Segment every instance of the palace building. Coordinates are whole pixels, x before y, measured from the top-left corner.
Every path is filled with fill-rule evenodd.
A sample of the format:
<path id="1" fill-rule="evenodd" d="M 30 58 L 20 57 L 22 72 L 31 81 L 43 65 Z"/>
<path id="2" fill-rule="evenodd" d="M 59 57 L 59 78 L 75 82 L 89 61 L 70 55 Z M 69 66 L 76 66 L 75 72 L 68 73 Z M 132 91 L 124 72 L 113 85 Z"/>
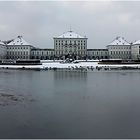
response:
<path id="1" fill-rule="evenodd" d="M 54 59 L 54 49 L 49 49 L 45 48 L 47 49 L 37 48 L 33 48 L 31 51 L 31 59 L 36 59 L 45 60 L 50 59 L 48 60 L 53 59 Z"/>
<path id="2" fill-rule="evenodd" d="M 31 57 L 31 49 L 35 48 L 30 44 L 25 41 L 22 36 L 18 36 L 18 37 L 12 40 L 11 41 L 10 43 L 6 44 L 7 52 L 7 59 L 30 59 Z"/>
<path id="3" fill-rule="evenodd" d="M 108 49 L 87 49 L 87 58 L 90 59 L 108 59 L 109 58 Z"/>
<path id="4" fill-rule="evenodd" d="M 55 57 L 64 59 L 68 58 L 79 59 L 84 59 L 86 57 L 87 53 L 87 38 L 85 35 L 84 37 L 72 31 L 68 31 L 57 37 L 52 38 L 54 39 L 54 51 Z"/>
<path id="5" fill-rule="evenodd" d="M 131 47 L 131 55 L 132 59 L 140 59 L 140 40 L 139 40 L 135 42 L 134 42 Z"/>
<path id="6" fill-rule="evenodd" d="M 7 53 L 6 45 L 1 41 L 0 42 L 0 59 L 6 59 Z"/>
<path id="7" fill-rule="evenodd" d="M 117 37 L 110 43 L 106 46 L 106 49 L 93 49 L 87 48 L 87 39 L 89 39 L 85 36 L 82 36 L 78 34 L 73 31 L 68 31 L 57 37 L 54 37 L 54 48 L 37 48 L 32 45 L 24 40 L 22 36 L 18 36 L 17 38 L 6 41 L 0 41 L 0 59 L 38 59 L 45 60 L 49 59 L 54 60 L 59 59 L 64 60 L 68 58 L 73 60 L 80 59 L 136 59 L 134 60 L 140 59 L 140 40 L 136 41 L 137 42 L 131 43 L 127 42 L 123 37 Z"/>
<path id="8" fill-rule="evenodd" d="M 107 47 L 109 54 L 109 58 L 112 59 L 131 59 L 131 44 L 126 41 L 123 37 L 116 37 L 111 43 L 107 45 Z"/>

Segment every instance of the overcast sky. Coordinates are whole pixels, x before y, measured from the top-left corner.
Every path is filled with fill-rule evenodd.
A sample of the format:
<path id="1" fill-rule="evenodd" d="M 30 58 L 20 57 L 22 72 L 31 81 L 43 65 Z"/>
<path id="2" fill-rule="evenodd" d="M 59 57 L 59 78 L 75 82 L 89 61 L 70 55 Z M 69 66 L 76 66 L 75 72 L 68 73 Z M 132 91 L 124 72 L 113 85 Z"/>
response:
<path id="1" fill-rule="evenodd" d="M 135 2 L 129 1 L 131 2 L 118 1 L 114 2 L 114 1 L 106 1 L 101 2 L 93 1 L 49 1 L 11 1 L 7 2 L 1 1 L 0 4 L 0 40 L 7 40 L 15 38 L 19 35 L 22 35 L 26 41 L 32 44 L 36 47 L 45 48 L 53 48 L 53 37 L 58 36 L 65 32 L 69 30 L 71 25 L 72 30 L 81 35 L 84 36 L 86 35 L 88 38 L 88 48 L 105 48 L 107 44 L 111 42 L 116 36 L 121 36 L 125 38 L 129 42 L 133 42 L 140 39 L 140 1 Z"/>

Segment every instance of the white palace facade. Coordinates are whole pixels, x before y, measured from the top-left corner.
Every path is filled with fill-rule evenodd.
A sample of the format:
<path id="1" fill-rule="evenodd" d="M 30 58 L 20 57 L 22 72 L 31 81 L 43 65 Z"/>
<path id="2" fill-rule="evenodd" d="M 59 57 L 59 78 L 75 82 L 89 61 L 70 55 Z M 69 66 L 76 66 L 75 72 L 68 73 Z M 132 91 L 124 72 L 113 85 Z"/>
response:
<path id="1" fill-rule="evenodd" d="M 116 37 L 112 42 L 107 45 L 105 49 L 91 49 L 87 47 L 87 39 L 89 39 L 85 36 L 82 36 L 72 31 L 68 31 L 59 36 L 53 38 L 54 40 L 54 48 L 37 48 L 32 45 L 24 40 L 22 36 L 18 36 L 17 38 L 7 41 L 0 41 L 0 59 L 38 59 L 45 60 L 49 59 L 54 60 L 59 59 L 63 60 L 67 58 L 76 59 L 128 59 L 133 59 L 137 60 L 140 59 L 140 40 L 137 41 L 133 43 L 130 43 L 127 41 L 122 37 Z"/>
<path id="2" fill-rule="evenodd" d="M 6 44 L 7 54 L 7 59 L 30 59 L 31 55 L 31 51 L 34 47 L 30 44 L 25 41 L 22 36 L 18 36 L 17 38 L 12 40 L 10 43 Z"/>
<path id="3" fill-rule="evenodd" d="M 126 41 L 123 37 L 116 37 L 111 43 L 107 45 L 107 48 L 110 60 L 111 59 L 131 59 L 131 44 Z"/>
<path id="4" fill-rule="evenodd" d="M 1 41 L 0 42 L 0 59 L 6 59 L 7 53 L 6 45 Z"/>
<path id="5" fill-rule="evenodd" d="M 81 36 L 78 34 L 72 31 L 67 31 L 69 32 L 64 33 L 61 35 L 57 37 L 54 37 L 54 52 L 56 57 L 58 58 L 67 59 L 65 58 L 70 57 L 76 59 L 85 59 L 87 54 L 87 40 L 86 36 Z"/>

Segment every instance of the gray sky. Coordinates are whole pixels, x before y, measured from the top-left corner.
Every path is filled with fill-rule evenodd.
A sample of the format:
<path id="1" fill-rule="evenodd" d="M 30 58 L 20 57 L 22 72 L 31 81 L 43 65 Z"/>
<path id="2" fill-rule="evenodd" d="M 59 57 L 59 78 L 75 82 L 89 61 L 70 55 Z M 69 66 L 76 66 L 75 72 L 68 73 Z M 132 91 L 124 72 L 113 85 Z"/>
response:
<path id="1" fill-rule="evenodd" d="M 104 48 L 109 43 L 117 36 L 121 36 L 125 38 L 128 42 L 133 42 L 140 39 L 140 1 L 135 2 L 129 1 L 131 2 L 118 1 L 114 2 L 114 1 L 106 1 L 101 2 L 93 1 L 44 1 L 9 1 L 3 2 L 5 1 L 0 1 L 0 40 L 7 40 L 15 38 L 19 35 L 22 35 L 26 41 L 32 44 L 36 47 L 45 48 L 53 48 L 53 37 L 60 35 L 64 32 L 68 31 L 71 25 L 73 31 L 83 36 L 86 35 L 88 38 L 88 48 Z"/>

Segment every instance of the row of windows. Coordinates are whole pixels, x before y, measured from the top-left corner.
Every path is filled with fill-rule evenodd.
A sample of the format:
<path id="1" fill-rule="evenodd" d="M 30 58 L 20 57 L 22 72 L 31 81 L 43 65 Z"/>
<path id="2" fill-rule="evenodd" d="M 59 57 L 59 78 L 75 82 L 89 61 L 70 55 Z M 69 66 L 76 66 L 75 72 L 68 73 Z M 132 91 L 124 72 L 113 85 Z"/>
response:
<path id="1" fill-rule="evenodd" d="M 89 59 L 107 59 L 109 57 L 107 56 L 102 55 L 100 56 L 88 56 Z"/>
<path id="2" fill-rule="evenodd" d="M 57 50 L 54 52 L 75 52 L 80 50 L 77 50 L 67 49 L 65 50 L 61 50 L 63 51 Z"/>
<path id="3" fill-rule="evenodd" d="M 122 46 L 124 47 L 120 46 L 122 47 L 111 47 L 108 49 L 117 49 L 115 50 L 122 49 L 131 49 L 131 47 L 129 46 Z"/>
<path id="4" fill-rule="evenodd" d="M 131 52 L 129 51 L 120 51 L 114 52 L 116 51 L 112 51 L 110 52 L 111 56 L 113 54 L 129 54 L 130 56 Z"/>
<path id="5" fill-rule="evenodd" d="M 13 49 L 11 50 L 16 49 L 29 49 L 29 47 L 22 46 L 18 47 L 11 46 L 13 47 L 6 47 L 9 49 Z"/>
<path id="6" fill-rule="evenodd" d="M 28 52 L 27 51 L 24 51 L 20 52 L 7 52 L 7 55 L 28 55 Z"/>
<path id="7" fill-rule="evenodd" d="M 84 45 L 85 46 L 87 44 L 83 43 L 72 43 L 74 44 L 70 43 L 56 43 L 56 47 L 58 44 L 59 46 L 62 45 L 82 45 L 80 46 Z"/>
<path id="8" fill-rule="evenodd" d="M 97 55 L 105 55 L 103 54 L 108 55 L 108 52 L 98 52 L 94 51 L 96 52 L 88 52 L 88 54 Z"/>
<path id="9" fill-rule="evenodd" d="M 82 42 L 81 43 L 83 42 L 84 43 L 87 41 L 83 40 L 64 40 L 66 41 L 62 40 L 57 40 L 54 42 L 59 43 L 76 43 L 74 44 Z"/>
<path id="10" fill-rule="evenodd" d="M 61 46 L 57 47 L 59 46 L 54 47 L 57 49 L 62 49 L 62 50 L 67 48 L 80 49 L 86 49 L 85 45 L 84 47 L 82 46 L 77 46 L 79 47 L 75 46 L 63 46 L 65 47 Z"/>
<path id="11" fill-rule="evenodd" d="M 9 56 L 8 59 L 29 59 L 29 56 Z"/>
<path id="12" fill-rule="evenodd" d="M 129 55 L 113 55 L 115 56 L 110 56 L 108 57 L 115 59 L 113 58 L 119 59 L 117 58 L 121 59 L 124 58 L 122 59 L 126 58 L 124 59 L 130 59 L 132 57 Z"/>
<path id="13" fill-rule="evenodd" d="M 53 54 L 52 50 L 51 52 L 42 52 L 38 51 L 40 52 L 34 51 L 36 52 L 32 52 L 32 55 L 40 55 L 38 54 L 45 55 L 49 55 L 49 54 L 53 55 Z"/>
<path id="14" fill-rule="evenodd" d="M 82 54 L 85 55 L 86 53 L 87 52 L 76 51 L 78 52 L 66 51 L 57 51 L 56 54 L 57 55 L 70 53 L 78 54 Z"/>
<path id="15" fill-rule="evenodd" d="M 84 51 L 86 50 L 82 50 L 70 49 L 66 49 L 64 50 L 55 50 L 55 52 L 58 51 L 62 52 L 66 51 L 70 51 L 74 52 L 79 51 Z"/>

